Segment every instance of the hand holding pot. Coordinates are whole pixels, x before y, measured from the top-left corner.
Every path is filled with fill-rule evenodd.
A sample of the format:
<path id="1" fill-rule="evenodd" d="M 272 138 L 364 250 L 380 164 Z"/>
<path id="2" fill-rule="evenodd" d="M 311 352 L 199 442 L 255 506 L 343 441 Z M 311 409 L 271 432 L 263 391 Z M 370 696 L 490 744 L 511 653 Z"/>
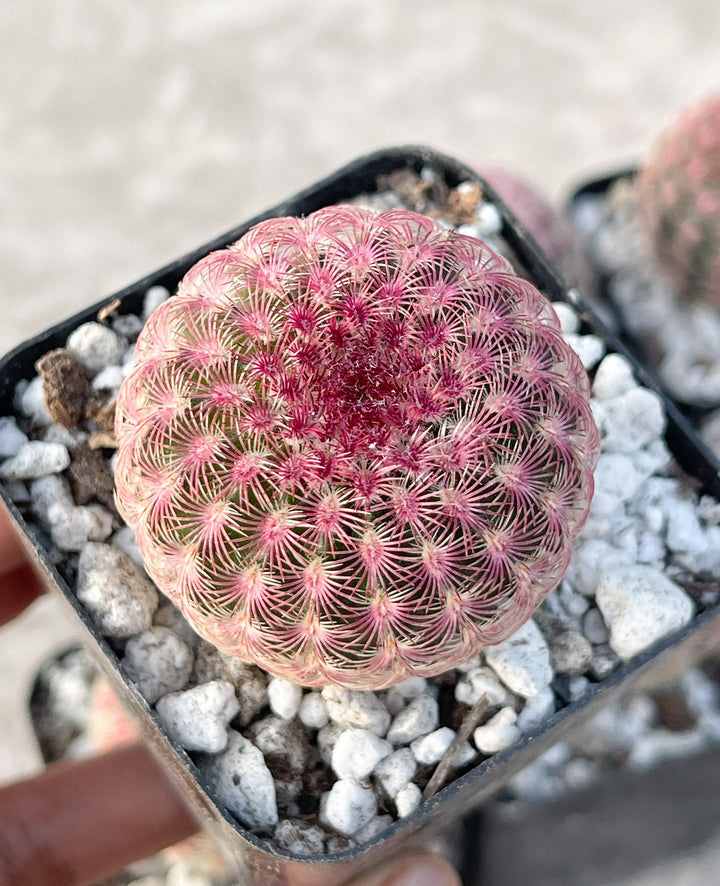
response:
<path id="1" fill-rule="evenodd" d="M 81 886 L 100 880 L 136 860 L 160 850 L 193 834 L 198 826 L 148 750 L 139 742 L 88 760 L 58 762 L 34 778 L 0 788 L 0 886 Z M 42 593 L 42 587 L 26 558 L 6 512 L 0 506 L 0 625 L 10 621 Z M 417 852 L 393 859 L 353 881 L 353 886 L 459 886 L 458 876 L 448 863 L 434 855 Z"/>

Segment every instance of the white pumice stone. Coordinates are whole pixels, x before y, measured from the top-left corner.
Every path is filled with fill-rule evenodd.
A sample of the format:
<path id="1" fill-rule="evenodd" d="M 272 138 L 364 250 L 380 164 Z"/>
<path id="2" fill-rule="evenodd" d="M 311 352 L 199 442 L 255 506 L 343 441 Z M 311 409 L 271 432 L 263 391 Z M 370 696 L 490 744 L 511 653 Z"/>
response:
<path id="1" fill-rule="evenodd" d="M 604 644 L 608 642 L 609 636 L 609 631 L 600 611 L 596 608 L 590 608 L 583 618 L 583 631 L 584 635 L 589 642 L 593 644 Z"/>
<path id="2" fill-rule="evenodd" d="M 389 799 L 393 799 L 400 790 L 413 779 L 417 768 L 417 762 L 413 753 L 410 748 L 400 748 L 384 758 L 378 763 L 373 771 L 373 777 L 377 782 L 384 793 Z"/>
<path id="3" fill-rule="evenodd" d="M 295 773 L 303 774 L 310 756 L 310 746 L 303 728 L 297 720 L 289 721 L 275 715 L 271 715 L 251 724 L 245 734 L 263 753 L 268 760 L 272 757 L 276 759 L 281 758 L 285 768 Z"/>
<path id="4" fill-rule="evenodd" d="M 579 357 L 585 369 L 590 370 L 601 360 L 605 352 L 605 345 L 603 341 L 595 335 L 589 334 L 584 335 L 570 334 L 565 334 L 564 338 L 566 342 Z"/>
<path id="5" fill-rule="evenodd" d="M 563 335 L 571 335 L 578 332 L 580 324 L 577 314 L 571 306 L 564 302 L 553 302 L 552 306 L 558 318 Z"/>
<path id="6" fill-rule="evenodd" d="M 72 332 L 68 337 L 66 347 L 85 367 L 91 375 L 95 375 L 109 365 L 114 364 L 119 364 L 124 354 L 127 342 L 112 329 L 99 323 L 91 321 L 83 324 Z"/>
<path id="7" fill-rule="evenodd" d="M 533 697 L 526 699 L 522 709 L 518 715 L 517 720 L 517 725 L 523 733 L 532 731 L 544 723 L 546 719 L 554 713 L 555 709 L 555 697 L 551 687 L 546 687 L 540 693 Z"/>
<path id="8" fill-rule="evenodd" d="M 666 540 L 667 546 L 671 551 L 699 555 L 704 553 L 707 547 L 707 541 L 696 512 L 694 505 L 689 501 L 676 502 L 668 516 Z"/>
<path id="9" fill-rule="evenodd" d="M 425 678 L 417 676 L 411 676 L 393 686 L 406 701 L 410 701 L 420 696 L 426 692 L 428 684 Z"/>
<path id="10" fill-rule="evenodd" d="M 51 534 L 54 544 L 62 551 L 81 551 L 88 542 L 98 542 L 105 541 L 113 531 L 113 516 L 107 509 L 98 504 L 85 505 L 62 510 L 56 507 L 50 509 L 49 514 L 52 518 L 51 525 Z"/>
<path id="11" fill-rule="evenodd" d="M 46 426 L 53 422 L 46 406 L 43 378 L 38 375 L 31 380 L 21 391 L 18 400 L 18 405 L 21 412 L 26 416 L 41 425 Z"/>
<path id="12" fill-rule="evenodd" d="M 191 648 L 197 645 L 200 639 L 177 607 L 168 601 L 161 603 L 154 615 L 153 620 L 154 625 L 168 628 L 185 643 Z"/>
<path id="13" fill-rule="evenodd" d="M 24 443 L 28 443 L 28 437 L 20 430 L 14 417 L 2 417 L 0 420 L 0 458 L 12 457 L 16 455 Z"/>
<path id="14" fill-rule="evenodd" d="M 112 327 L 117 334 L 129 340 L 135 340 L 141 331 L 144 324 L 140 317 L 133 314 L 122 314 L 114 317 L 112 321 Z"/>
<path id="15" fill-rule="evenodd" d="M 504 707 L 484 724 L 476 728 L 473 733 L 473 740 L 478 750 L 484 754 L 492 754 L 506 749 L 520 737 L 521 731 L 517 724 L 517 714 L 511 707 Z"/>
<path id="16" fill-rule="evenodd" d="M 273 841 L 282 849 L 301 857 L 323 855 L 324 849 L 325 831 L 318 826 L 300 820 L 288 819 L 279 820 L 273 834 Z"/>
<path id="17" fill-rule="evenodd" d="M 329 716 L 326 702 L 318 692 L 311 691 L 303 696 L 298 712 L 298 717 L 300 721 L 306 728 L 319 730 L 329 722 Z"/>
<path id="18" fill-rule="evenodd" d="M 143 320 L 146 321 L 155 310 L 170 297 L 170 293 L 164 286 L 157 285 L 149 288 L 145 294 L 143 308 Z"/>
<path id="19" fill-rule="evenodd" d="M 456 668 L 460 673 L 466 674 L 482 665 L 482 656 L 478 653 Z"/>
<path id="20" fill-rule="evenodd" d="M 391 754 L 393 749 L 389 741 L 381 738 L 365 729 L 350 729 L 342 732 L 335 744 L 332 752 L 331 765 L 338 778 L 347 778 L 361 781 L 369 776 L 380 761 Z"/>
<path id="21" fill-rule="evenodd" d="M 447 751 L 455 737 L 455 731 L 448 727 L 442 727 L 429 734 L 416 739 L 410 744 L 410 748 L 417 762 L 424 765 L 433 765 L 439 762 Z"/>
<path id="22" fill-rule="evenodd" d="M 70 465 L 70 456 L 66 447 L 58 443 L 49 443 L 38 440 L 32 440 L 23 444 L 15 455 L 3 463 L 0 467 L 0 476 L 10 481 L 33 479 L 63 471 Z"/>
<path id="23" fill-rule="evenodd" d="M 377 813 L 377 801 L 373 790 L 352 779 L 339 779 L 332 787 L 330 791 L 322 795 L 320 804 L 319 819 L 321 824 L 332 829 L 345 836 L 352 836 L 370 823 Z"/>
<path id="24" fill-rule="evenodd" d="M 330 685 L 322 688 L 321 693 L 327 705 L 330 719 L 347 728 L 361 728 L 366 729 L 382 737 L 386 734 L 391 718 L 390 714 L 385 706 L 375 693 L 370 691 L 357 691 Z"/>
<path id="25" fill-rule="evenodd" d="M 209 753 L 217 753 L 226 749 L 228 738 L 228 725 L 240 708 L 232 685 L 226 681 L 215 680 L 181 692 L 173 692 L 159 698 L 156 705 L 158 716 L 170 733 L 185 750 L 202 751 Z"/>
<path id="26" fill-rule="evenodd" d="M 42 438 L 44 442 L 53 443 L 58 443 L 66 447 L 69 451 L 73 451 L 82 442 L 86 442 L 88 435 L 84 432 L 75 430 L 71 430 L 56 423 L 51 423 L 45 430 Z"/>
<path id="27" fill-rule="evenodd" d="M 130 638 L 126 645 L 122 664 L 130 680 L 136 683 L 141 694 L 151 704 L 166 694 L 182 690 L 187 684 L 193 665 L 193 653 L 191 648 L 169 629 L 161 626 L 154 626 L 139 634 Z"/>
<path id="28" fill-rule="evenodd" d="M 79 557 L 76 593 L 79 601 L 88 611 L 104 635 L 120 639 L 124 639 L 140 633 L 150 627 L 153 614 L 158 604 L 157 590 L 145 573 L 126 555 L 113 546 L 97 542 L 90 542 L 82 550 Z"/>
<path id="29" fill-rule="evenodd" d="M 501 231 L 502 225 L 502 219 L 498 210 L 494 204 L 484 201 L 478 205 L 476 212 L 476 216 L 485 234 L 495 234 Z"/>
<path id="30" fill-rule="evenodd" d="M 599 578 L 601 568 L 613 568 L 632 564 L 632 560 L 627 553 L 618 548 L 603 538 L 589 538 L 576 544 L 566 576 L 580 593 L 590 597 L 594 596 Z"/>
<path id="31" fill-rule="evenodd" d="M 384 694 L 384 703 L 388 711 L 392 717 L 396 716 L 406 705 L 406 700 L 394 686 L 388 688 Z"/>
<path id="32" fill-rule="evenodd" d="M 552 667 L 556 673 L 574 676 L 582 674 L 586 671 L 592 661 L 593 651 L 590 643 L 580 632 L 570 629 L 555 632 L 549 640 Z"/>
<path id="33" fill-rule="evenodd" d="M 105 367 L 92 379 L 91 386 L 94 391 L 106 391 L 117 392 L 124 381 L 125 376 L 122 367 L 116 363 Z"/>
<path id="34" fill-rule="evenodd" d="M 422 800 L 422 792 L 418 785 L 414 783 L 409 783 L 402 788 L 396 795 L 394 799 L 395 805 L 399 818 L 403 818 L 408 816 L 418 808 Z"/>
<path id="35" fill-rule="evenodd" d="M 531 618 L 506 640 L 499 644 L 485 648 L 486 661 L 507 687 L 516 694 L 526 698 L 539 694 L 553 679 L 548 646 L 536 623 Z"/>
<path id="36" fill-rule="evenodd" d="M 345 727 L 335 722 L 331 721 L 319 730 L 316 737 L 318 751 L 323 762 L 330 767 L 332 766 L 332 755 L 335 745 L 341 734 L 345 731 Z"/>
<path id="37" fill-rule="evenodd" d="M 637 386 L 631 365 L 624 357 L 618 354 L 612 353 L 605 356 L 597 368 L 593 382 L 592 389 L 593 396 L 599 400 L 606 400 L 626 393 Z"/>
<path id="38" fill-rule="evenodd" d="M 217 756 L 200 756 L 198 766 L 212 795 L 246 826 L 252 828 L 273 828 L 278 822 L 277 802 L 274 781 L 260 750 L 236 731 L 229 730 L 227 749 Z"/>
<path id="39" fill-rule="evenodd" d="M 33 509 L 39 520 L 46 526 L 51 526 L 57 515 L 75 507 L 69 483 L 63 475 L 52 474 L 33 480 L 30 486 L 30 492 L 33 503 Z"/>
<path id="40" fill-rule="evenodd" d="M 406 745 L 415 739 L 434 731 L 439 725 L 439 709 L 438 702 L 433 698 L 426 695 L 421 695 L 408 703 L 406 707 L 395 716 L 387 732 L 387 740 L 395 745 Z"/>
<path id="41" fill-rule="evenodd" d="M 594 474 L 594 480 L 595 486 L 591 506 L 592 513 L 596 515 L 611 515 L 618 505 L 632 498 L 642 482 L 644 478 L 636 469 L 632 459 L 626 455 L 619 453 L 603 453 L 599 459 Z"/>
<path id="42" fill-rule="evenodd" d="M 656 569 L 642 564 L 601 571 L 596 594 L 597 604 L 610 631 L 610 647 L 622 659 L 626 661 L 664 637 L 687 624 L 693 616 L 695 607 L 691 599 L 682 588 Z"/>
<path id="43" fill-rule="evenodd" d="M 139 566 L 144 567 L 143 557 L 138 546 L 135 534 L 131 527 L 127 526 L 123 526 L 112 535 L 111 543 L 128 556 Z"/>
<path id="44" fill-rule="evenodd" d="M 602 449 L 607 452 L 631 453 L 644 446 L 663 434 L 666 421 L 662 403 L 658 395 L 648 389 L 639 387 L 618 396 L 594 403 L 594 414 L 602 435 Z"/>
<path id="45" fill-rule="evenodd" d="M 267 690 L 268 700 L 271 710 L 278 716 L 289 721 L 294 718 L 298 712 L 302 699 L 303 692 L 301 686 L 286 679 L 272 676 L 268 683 Z"/>
<path id="46" fill-rule="evenodd" d="M 480 666 L 463 675 L 455 686 L 455 700 L 471 707 L 477 703 L 481 698 L 485 698 L 490 708 L 506 705 L 511 701 L 512 696 L 491 668 L 484 666 Z"/>

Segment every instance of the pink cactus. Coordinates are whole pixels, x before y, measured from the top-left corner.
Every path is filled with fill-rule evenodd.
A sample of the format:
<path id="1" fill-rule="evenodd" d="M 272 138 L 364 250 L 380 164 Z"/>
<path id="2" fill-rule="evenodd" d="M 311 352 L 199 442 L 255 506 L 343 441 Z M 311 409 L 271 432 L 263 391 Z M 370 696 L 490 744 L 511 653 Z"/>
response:
<path id="1" fill-rule="evenodd" d="M 361 689 L 382 688 L 413 674 L 435 675 L 469 659 L 482 644 L 498 643 L 523 623 L 565 571 L 573 538 L 587 515 L 599 438 L 588 406 L 588 376 L 563 339 L 547 299 L 479 241 L 445 229 L 408 210 L 380 213 L 339 205 L 306 217 L 263 221 L 228 250 L 212 253 L 191 269 L 174 297 L 152 315 L 138 342 L 136 365 L 117 399 L 117 499 L 121 513 L 135 529 L 150 575 L 200 633 L 220 649 L 305 685 L 332 683 Z"/>
<path id="2" fill-rule="evenodd" d="M 638 205 L 653 253 L 676 286 L 681 297 L 691 299 L 705 299 L 720 309 L 720 95 L 715 95 L 687 109 L 661 133 L 637 178 Z"/>

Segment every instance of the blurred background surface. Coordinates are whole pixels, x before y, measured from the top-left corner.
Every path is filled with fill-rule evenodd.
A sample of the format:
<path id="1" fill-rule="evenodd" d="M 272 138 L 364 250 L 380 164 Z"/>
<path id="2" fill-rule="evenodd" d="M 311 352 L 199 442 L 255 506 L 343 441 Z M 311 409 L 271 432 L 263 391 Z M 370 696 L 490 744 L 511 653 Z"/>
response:
<path id="1" fill-rule="evenodd" d="M 607 0 L 602 4 L 555 0 L 526 0 L 504 5 L 465 0 L 335 0 L 331 3 L 298 3 L 291 0 L 233 3 L 222 0 L 125 0 L 37 0 L 0 5 L 0 353 L 370 150 L 387 145 L 425 143 L 472 163 L 500 166 L 518 173 L 558 202 L 583 180 L 638 160 L 659 127 L 685 103 L 720 87 L 720 4 L 715 0 Z M 34 771 L 40 764 L 25 713 L 28 686 L 41 661 L 76 634 L 53 600 L 42 600 L 17 623 L 0 631 L 0 783 Z M 688 857 L 666 873 L 648 872 L 632 886 L 709 883 L 716 853 Z"/>

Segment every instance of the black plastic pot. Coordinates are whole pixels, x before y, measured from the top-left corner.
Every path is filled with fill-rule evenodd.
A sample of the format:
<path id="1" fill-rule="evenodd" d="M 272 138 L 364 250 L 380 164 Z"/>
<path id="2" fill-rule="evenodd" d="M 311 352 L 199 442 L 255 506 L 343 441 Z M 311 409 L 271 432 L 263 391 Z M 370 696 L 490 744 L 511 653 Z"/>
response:
<path id="1" fill-rule="evenodd" d="M 50 587 L 56 591 L 85 628 L 85 637 L 113 688 L 136 719 L 148 742 L 174 779 L 201 822 L 234 859 L 243 883 L 327 886 L 335 884 L 412 844 L 425 845 L 430 835 L 442 831 L 497 792 L 508 778 L 559 740 L 582 719 L 655 664 L 664 653 L 693 657 L 718 641 L 720 605 L 699 615 L 690 625 L 621 667 L 579 701 L 557 712 L 543 726 L 454 781 L 411 814 L 365 844 L 321 857 L 298 859 L 280 851 L 242 828 L 206 791 L 193 761 L 168 735 L 134 685 L 124 677 L 115 654 L 76 599 L 74 593 L 52 565 L 45 549 L 16 509 L 0 483 L 0 494 L 24 533 L 26 545 Z M 202 256 L 239 238 L 250 226 L 265 218 L 283 215 L 300 215 L 377 189 L 377 177 L 405 167 L 417 171 L 430 166 L 451 188 L 463 181 L 483 181 L 469 167 L 427 148 L 410 147 L 384 150 L 359 159 L 288 200 L 47 331 L 11 352 L 0 364 L 0 414 L 14 414 L 13 393 L 18 379 L 34 377 L 34 362 L 50 349 L 62 346 L 71 330 L 96 316 L 99 309 L 118 297 L 121 312 L 139 312 L 146 288 L 160 283 L 172 291 L 187 270 Z M 667 441 L 681 467 L 695 477 L 706 492 L 720 498 L 720 477 L 710 454 L 694 433 L 688 421 L 660 391 L 655 380 L 575 295 L 569 293 L 546 257 L 489 186 L 485 187 L 487 196 L 496 203 L 503 220 L 502 234 L 526 273 L 551 300 L 571 300 L 587 329 L 603 338 L 609 350 L 622 352 L 634 365 L 639 382 L 659 392 L 665 402 L 668 418 Z"/>
<path id="2" fill-rule="evenodd" d="M 657 386 L 662 388 L 695 427 L 720 405 L 701 403 L 676 397 L 668 391 L 653 368 L 648 350 L 642 339 L 632 333 L 628 328 L 610 295 L 610 286 L 611 276 L 595 265 L 596 298 L 603 308 L 614 318 L 619 337 L 639 362 L 648 367 L 648 372 L 655 377 Z M 638 172 L 637 167 L 625 167 L 613 173 L 585 183 L 573 190 L 567 202 L 567 209 L 571 222 L 580 205 L 588 197 L 603 199 L 617 183 L 624 180 L 632 181 Z M 718 471 L 720 469 L 720 460 L 713 457 Z M 592 264 L 592 254 L 589 258 Z"/>

